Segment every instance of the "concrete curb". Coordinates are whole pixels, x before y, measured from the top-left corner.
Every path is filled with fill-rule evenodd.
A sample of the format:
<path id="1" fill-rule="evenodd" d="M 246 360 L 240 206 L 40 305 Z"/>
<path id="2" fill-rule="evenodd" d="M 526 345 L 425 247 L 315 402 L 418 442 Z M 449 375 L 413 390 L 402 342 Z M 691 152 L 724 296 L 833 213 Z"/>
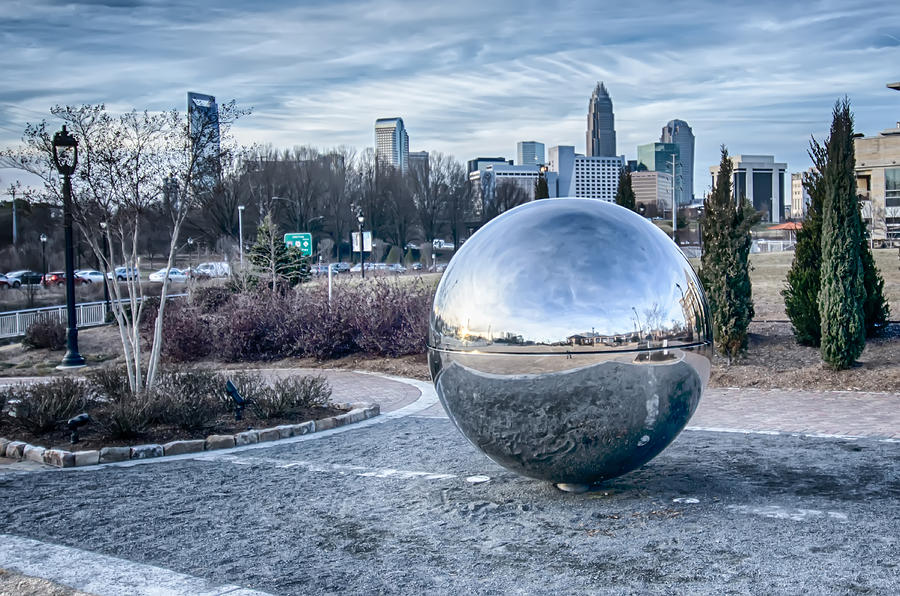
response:
<path id="1" fill-rule="evenodd" d="M 327 430 L 367 420 L 380 414 L 380 405 L 367 402 L 333 403 L 336 408 L 348 410 L 347 412 L 327 418 L 300 423 L 240 432 L 233 435 L 210 435 L 205 439 L 174 441 L 162 445 L 152 444 L 118 447 L 105 447 L 95 450 L 73 452 L 65 450 L 44 448 L 19 441 L 11 441 L 0 437 L 0 456 L 20 460 L 27 460 L 62 468 L 89 466 L 106 463 L 155 458 L 222 449 L 265 442 L 276 442 L 280 440 Z"/>

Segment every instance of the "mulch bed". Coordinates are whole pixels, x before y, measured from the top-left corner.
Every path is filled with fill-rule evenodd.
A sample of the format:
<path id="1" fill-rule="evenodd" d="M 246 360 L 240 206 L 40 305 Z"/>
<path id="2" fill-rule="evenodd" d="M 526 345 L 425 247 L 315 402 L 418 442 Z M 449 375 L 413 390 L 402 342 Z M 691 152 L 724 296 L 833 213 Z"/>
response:
<path id="1" fill-rule="evenodd" d="M 234 434 L 249 430 L 269 428 L 285 424 L 296 424 L 312 420 L 317 420 L 345 413 L 345 410 L 332 407 L 317 407 L 298 410 L 293 416 L 281 418 L 258 419 L 249 410 L 245 412 L 243 421 L 235 421 L 232 414 L 223 414 L 210 426 L 201 430 L 190 431 L 169 425 L 159 425 L 151 427 L 143 434 L 132 439 L 107 439 L 95 423 L 89 423 L 79 430 L 79 443 L 70 444 L 70 434 L 63 424 L 58 430 L 40 435 L 35 435 L 17 428 L 5 420 L 0 420 L 0 436 L 13 441 L 20 441 L 48 448 L 74 451 L 99 449 L 103 447 L 133 446 L 147 444 L 163 444 L 171 441 L 203 439 L 210 435 L 220 434 L 225 435 Z"/>

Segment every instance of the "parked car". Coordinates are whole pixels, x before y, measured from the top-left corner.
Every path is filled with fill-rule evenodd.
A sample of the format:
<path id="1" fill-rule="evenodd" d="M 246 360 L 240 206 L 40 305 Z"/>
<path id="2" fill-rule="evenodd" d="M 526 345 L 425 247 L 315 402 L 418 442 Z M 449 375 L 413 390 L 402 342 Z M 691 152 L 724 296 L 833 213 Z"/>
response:
<path id="1" fill-rule="evenodd" d="M 359 263 L 358 263 L 349 269 L 349 273 L 357 273 L 361 272 L 361 267 Z M 374 271 L 376 268 L 376 264 L 367 262 L 366 261 L 365 266 L 366 271 Z"/>
<path id="2" fill-rule="evenodd" d="M 171 268 L 169 271 L 168 279 L 172 282 L 185 283 L 188 279 L 188 273 L 176 268 Z M 164 268 L 156 272 L 149 275 L 149 281 L 162 283 L 166 277 L 166 269 Z"/>
<path id="3" fill-rule="evenodd" d="M 129 269 L 124 266 L 119 266 L 107 274 L 108 279 L 115 279 L 118 281 L 126 281 L 126 279 L 139 279 L 141 278 L 139 270 L 133 267 Z"/>
<path id="4" fill-rule="evenodd" d="M 332 263 L 333 271 L 339 273 L 345 273 L 350 271 L 351 267 L 349 263 L 345 262 Z"/>
<path id="5" fill-rule="evenodd" d="M 42 274 L 28 270 L 19 270 L 6 273 L 6 276 L 12 288 L 17 288 L 23 285 L 36 285 L 41 283 L 42 279 Z"/>
<path id="6" fill-rule="evenodd" d="M 417 271 L 422 270 L 423 266 L 421 262 L 416 262 L 412 264 L 411 269 Z"/>
<path id="7" fill-rule="evenodd" d="M 397 263 L 393 264 L 388 267 L 390 271 L 397 273 L 402 273 L 406 271 L 407 271 L 407 269 L 404 265 Z"/>
<path id="8" fill-rule="evenodd" d="M 44 275 L 41 283 L 47 287 L 60 285 L 65 283 L 66 279 L 65 271 L 55 271 L 53 272 L 49 272 Z M 75 272 L 74 281 L 75 285 L 79 285 L 85 281 Z"/>
<path id="9" fill-rule="evenodd" d="M 7 289 L 10 287 L 10 283 L 8 278 L 7 278 L 5 274 L 0 274 L 0 289 Z"/>
<path id="10" fill-rule="evenodd" d="M 80 279 L 82 283 L 90 284 L 95 282 L 102 283 L 104 279 L 104 275 L 102 272 L 95 270 L 80 270 L 75 272 L 76 279 Z"/>
<path id="11" fill-rule="evenodd" d="M 231 275 L 231 266 L 226 262 L 209 262 L 200 264 L 192 270 L 195 277 L 227 277 Z"/>

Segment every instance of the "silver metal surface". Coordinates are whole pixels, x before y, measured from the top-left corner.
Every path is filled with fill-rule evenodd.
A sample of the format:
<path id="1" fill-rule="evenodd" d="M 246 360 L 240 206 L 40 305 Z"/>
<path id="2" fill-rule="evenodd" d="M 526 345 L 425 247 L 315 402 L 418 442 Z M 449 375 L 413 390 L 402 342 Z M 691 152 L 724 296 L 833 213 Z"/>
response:
<path id="1" fill-rule="evenodd" d="M 464 244 L 448 266 L 436 293 L 429 329 L 429 363 L 437 392 L 447 413 L 464 435 L 494 461 L 518 473 L 559 483 L 588 483 L 623 474 L 649 461 L 674 439 L 692 416 L 709 376 L 712 336 L 707 303 L 697 276 L 679 249 L 655 225 L 625 208 L 591 199 L 547 199 L 525 204 L 491 221 Z"/>

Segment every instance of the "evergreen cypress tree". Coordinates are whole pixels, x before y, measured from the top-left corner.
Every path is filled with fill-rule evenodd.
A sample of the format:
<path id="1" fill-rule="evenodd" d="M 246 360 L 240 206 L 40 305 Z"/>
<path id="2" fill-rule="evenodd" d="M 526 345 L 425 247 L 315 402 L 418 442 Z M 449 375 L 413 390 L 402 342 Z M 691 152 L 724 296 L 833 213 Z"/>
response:
<path id="1" fill-rule="evenodd" d="M 853 120 L 847 98 L 836 103 L 827 148 L 827 162 L 823 177 L 825 190 L 823 207 L 821 288 L 819 294 L 819 305 L 821 324 L 821 355 L 826 364 L 835 369 L 843 369 L 851 367 L 864 349 L 866 332 L 864 312 L 865 292 L 860 244 L 864 239 L 859 221 L 854 167 Z"/>
<path id="2" fill-rule="evenodd" d="M 721 150 L 721 162 L 715 186 L 705 202 L 703 221 L 703 241 L 704 251 L 701 257 L 701 269 L 700 276 L 705 288 L 712 312 L 714 337 L 718 349 L 730 361 L 747 348 L 747 330 L 754 315 L 751 281 L 749 276 L 750 228 L 760 217 L 742 196 L 738 207 L 732 198 L 731 185 L 733 166 L 724 145 Z"/>
<path id="3" fill-rule="evenodd" d="M 615 198 L 616 204 L 627 208 L 633 211 L 637 210 L 635 202 L 635 194 L 633 190 L 631 172 L 626 166 L 620 170 L 618 186 Z"/>
<path id="4" fill-rule="evenodd" d="M 785 299 L 786 312 L 791 321 L 795 337 L 799 344 L 818 347 L 820 343 L 821 330 L 818 300 L 820 285 L 821 263 L 822 209 L 825 187 L 822 181 L 822 174 L 825 170 L 826 149 L 813 138 L 808 152 L 815 166 L 815 170 L 804 175 L 803 184 L 810 198 L 806 219 L 797 234 L 793 263 L 787 275 L 787 284 L 782 293 Z"/>
<path id="5" fill-rule="evenodd" d="M 261 277 L 270 285 L 272 290 L 276 290 L 280 282 L 284 281 L 292 286 L 308 280 L 311 276 L 311 270 L 308 258 L 303 257 L 299 249 L 286 246 L 278 227 L 269 214 L 263 220 L 257 229 L 257 239 L 248 251 L 248 260 L 256 267 L 261 270 Z"/>
<path id="6" fill-rule="evenodd" d="M 890 314 L 890 309 L 884 295 L 884 281 L 876 265 L 868 242 L 867 233 L 859 209 L 857 209 L 857 217 L 860 230 L 860 255 L 863 272 L 863 284 L 865 292 L 865 299 L 863 303 L 863 311 L 867 338 L 876 337 L 884 328 Z"/>
<path id="7" fill-rule="evenodd" d="M 535 200 L 542 199 L 550 197 L 548 183 L 546 178 L 542 173 L 535 182 Z"/>

